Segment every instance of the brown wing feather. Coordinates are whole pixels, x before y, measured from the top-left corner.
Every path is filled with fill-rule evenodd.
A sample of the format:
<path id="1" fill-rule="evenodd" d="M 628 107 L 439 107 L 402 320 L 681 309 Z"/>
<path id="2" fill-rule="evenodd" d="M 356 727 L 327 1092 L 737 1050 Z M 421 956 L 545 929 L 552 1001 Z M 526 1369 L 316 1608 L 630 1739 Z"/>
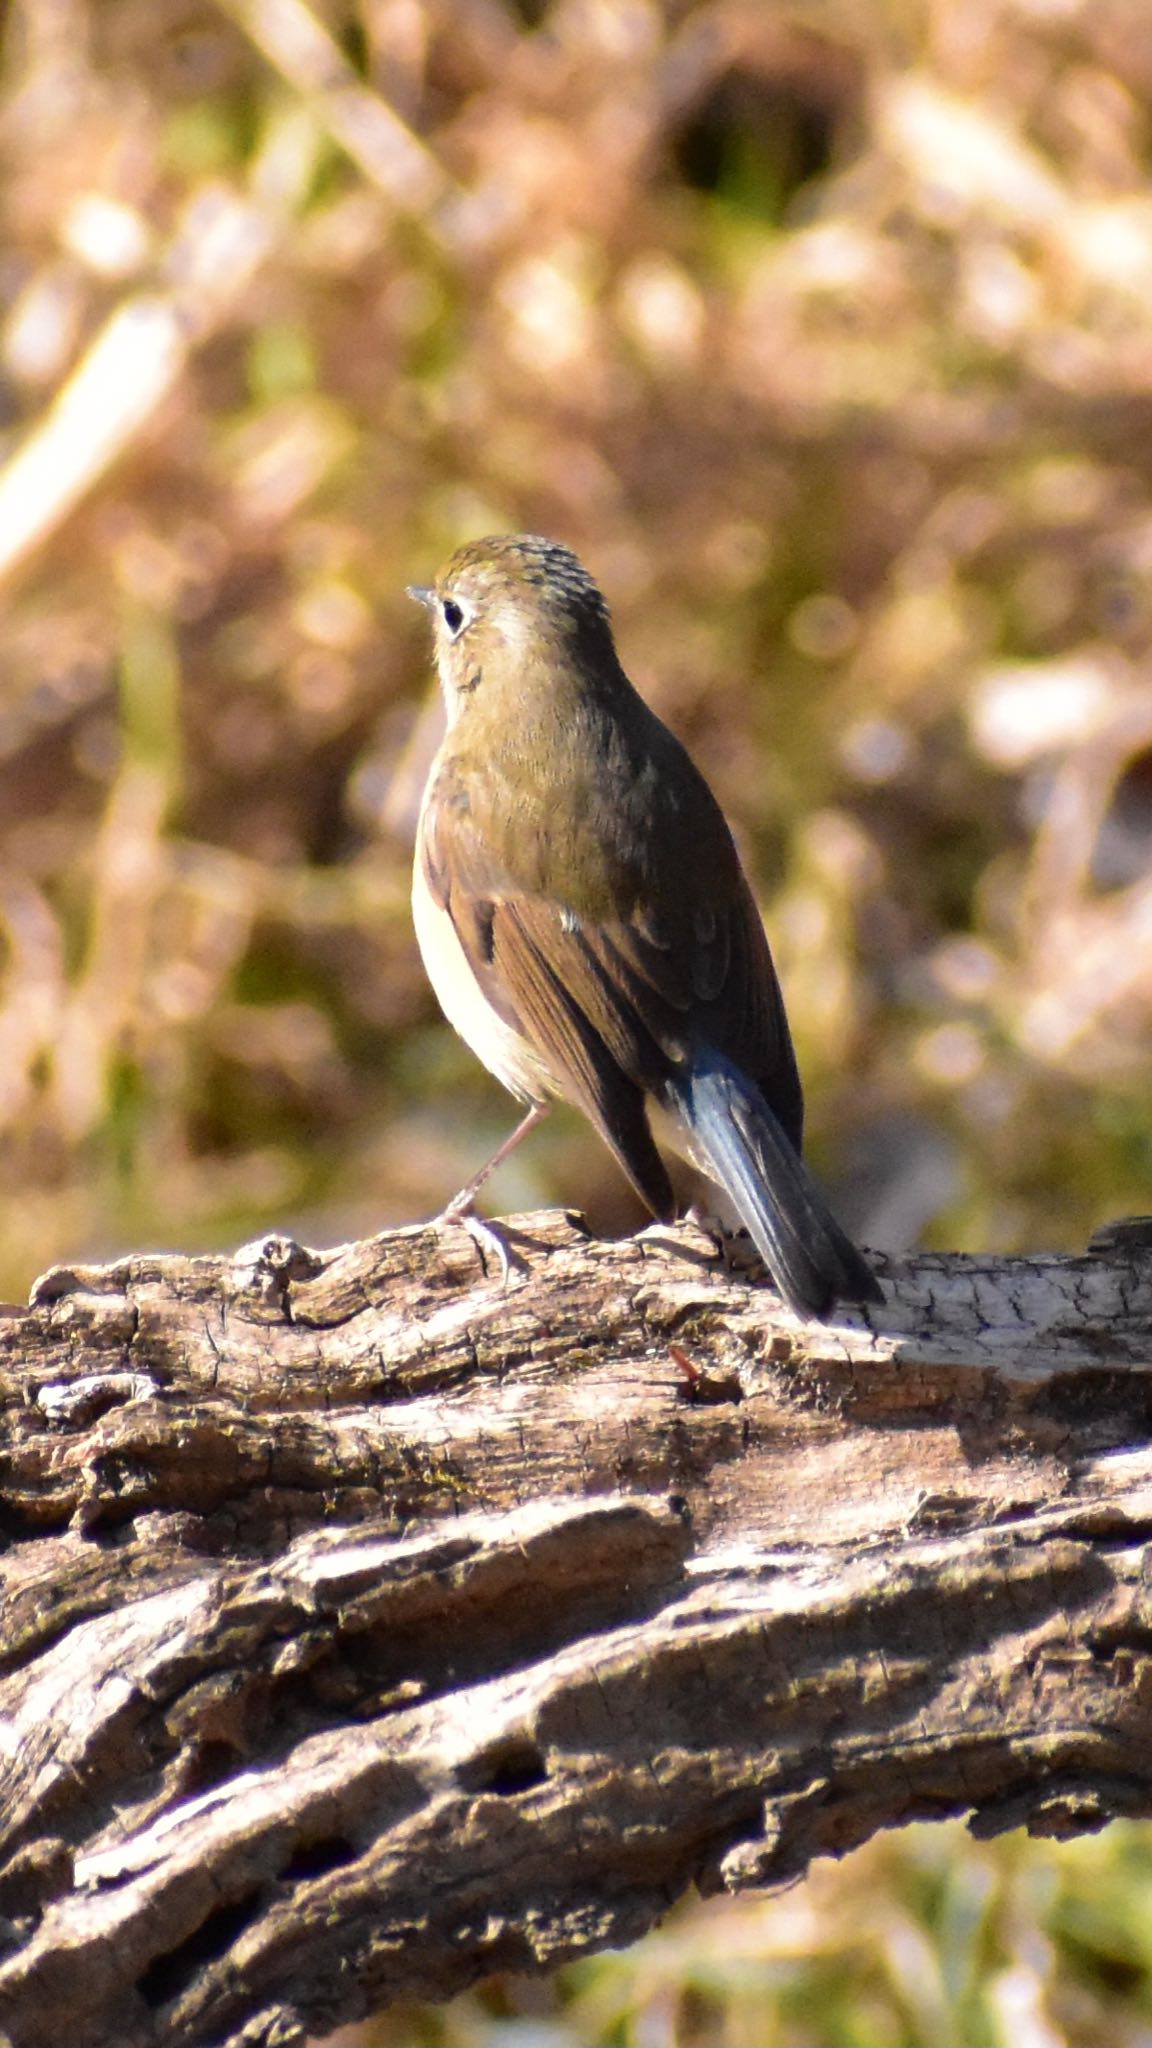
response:
<path id="1" fill-rule="evenodd" d="M 651 1136 L 645 1106 L 645 1088 L 631 1054 L 641 1043 L 640 1030 L 631 1026 L 624 1004 L 613 1000 L 603 978 L 581 952 L 550 907 L 515 900 L 493 904 L 493 957 L 483 987 L 496 983 L 515 1012 L 518 1028 L 530 1038 L 561 1082 L 563 1095 L 589 1117 L 654 1215 L 669 1221 L 676 1212 L 669 1177 Z"/>
<path id="2" fill-rule="evenodd" d="M 561 1091 L 590 1117 L 656 1215 L 671 1215 L 671 1188 L 648 1128 L 643 1102 L 700 1045 L 710 1045 L 734 1061 L 758 1084 L 794 1143 L 801 1141 L 802 1098 L 783 1005 L 763 928 L 722 816 L 705 785 L 690 771 L 699 793 L 697 845 L 678 848 L 675 873 L 657 908 L 648 889 L 634 888 L 628 917 L 607 920 L 569 913 L 530 877 L 513 876 L 493 850 L 501 835 L 479 829 L 472 812 L 476 775 L 466 794 L 447 771 L 425 813 L 422 855 L 429 885 L 450 915 L 477 981 L 499 1015 L 538 1049 L 555 1075 Z"/>
<path id="3" fill-rule="evenodd" d="M 648 1127 L 644 1098 L 601 975 L 586 976 L 579 948 L 572 949 L 560 915 L 547 904 L 499 892 L 509 884 L 490 869 L 473 832 L 461 818 L 430 804 L 426 809 L 418 854 L 434 898 L 448 911 L 479 988 L 507 1025 L 529 1041 L 544 1059 L 565 1099 L 586 1113 L 655 1217 L 671 1221 L 676 1209 L 671 1184 Z"/>

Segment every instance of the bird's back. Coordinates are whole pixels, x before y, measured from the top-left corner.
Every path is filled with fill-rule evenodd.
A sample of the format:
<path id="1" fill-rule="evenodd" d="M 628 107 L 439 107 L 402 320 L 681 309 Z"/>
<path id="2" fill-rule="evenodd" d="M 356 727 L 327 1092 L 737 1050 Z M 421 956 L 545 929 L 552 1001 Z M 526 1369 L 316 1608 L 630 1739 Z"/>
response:
<path id="1" fill-rule="evenodd" d="M 760 1088 L 797 1148 L 802 1137 L 802 1094 L 781 995 L 759 913 L 719 804 L 682 745 L 620 673 L 611 691 L 567 693 L 554 677 L 522 694 L 524 715 L 496 729 L 463 718 L 444 743 L 437 776 L 441 814 L 455 841 L 454 865 L 473 895 L 551 908 L 569 938 L 611 949 L 626 992 L 656 1056 L 635 1079 L 649 1090 L 661 1058 L 677 1063 L 704 1042 L 744 1069 Z M 532 764 L 548 760 L 546 787 Z"/>

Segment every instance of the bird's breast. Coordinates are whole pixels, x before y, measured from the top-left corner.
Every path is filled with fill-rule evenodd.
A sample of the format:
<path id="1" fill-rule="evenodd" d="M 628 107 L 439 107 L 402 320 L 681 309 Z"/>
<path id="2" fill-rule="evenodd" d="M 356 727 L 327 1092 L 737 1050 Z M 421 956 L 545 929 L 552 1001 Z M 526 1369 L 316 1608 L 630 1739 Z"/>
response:
<path id="1" fill-rule="evenodd" d="M 412 905 L 414 926 L 425 969 L 446 1018 L 480 1061 L 509 1092 L 520 1101 L 542 1103 L 558 1091 L 549 1070 L 526 1039 L 496 1011 L 482 989 L 448 910 L 435 898 L 425 874 L 419 837 L 413 876 Z"/>

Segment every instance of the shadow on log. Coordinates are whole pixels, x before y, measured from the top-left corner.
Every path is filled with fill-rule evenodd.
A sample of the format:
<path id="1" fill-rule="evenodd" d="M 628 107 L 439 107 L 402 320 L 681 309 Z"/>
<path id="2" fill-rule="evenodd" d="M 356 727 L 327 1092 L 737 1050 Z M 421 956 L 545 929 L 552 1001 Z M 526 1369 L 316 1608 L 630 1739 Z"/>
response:
<path id="1" fill-rule="evenodd" d="M 488 1970 L 537 1970 L 644 1933 L 685 1887 L 777 1886 L 887 1826 L 960 1813 L 983 1835 L 1018 1826 L 1062 1836 L 1152 1809 L 1152 1236 L 1139 1223 L 1105 1233 L 1084 1258 L 915 1257 L 882 1265 L 888 1305 L 826 1326 L 797 1322 L 765 1287 L 734 1279 L 689 1225 L 610 1245 L 589 1240 L 574 1217 L 546 1213 L 511 1224 L 526 1273 L 505 1290 L 463 1228 L 407 1230 L 319 1255 L 274 1236 L 228 1259 L 144 1256 L 46 1274 L 27 1309 L 1 1309 L 3 1590 L 0 1618 L 0 2024 L 14 2048 L 191 2048 L 301 2042 L 401 1995 L 446 1998 Z"/>

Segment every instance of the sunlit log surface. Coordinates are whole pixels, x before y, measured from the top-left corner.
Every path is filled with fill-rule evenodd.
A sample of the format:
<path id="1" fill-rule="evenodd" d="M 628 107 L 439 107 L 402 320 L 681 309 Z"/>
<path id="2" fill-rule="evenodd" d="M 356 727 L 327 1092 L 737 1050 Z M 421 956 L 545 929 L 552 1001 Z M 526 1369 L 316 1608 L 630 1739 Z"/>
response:
<path id="1" fill-rule="evenodd" d="M 691 1226 L 612 1245 L 589 1241 L 574 1218 L 545 1213 L 511 1225 L 524 1269 L 506 1289 L 463 1228 L 405 1230 L 322 1254 L 271 1237 L 229 1259 L 139 1255 L 105 1267 L 56 1269 L 0 1321 L 4 1402 L 0 2022 L 14 2048 L 297 2043 L 403 1995 L 446 1997 L 490 1969 L 534 1970 L 644 1933 L 683 1889 L 780 1884 L 885 1826 L 966 1813 L 974 1829 L 1071 1833 L 1152 1809 L 1152 1618 L 1146 1542 L 1152 1522 L 1152 1259 L 1146 1227 L 1116 1228 L 1082 1258 L 980 1259 L 932 1255 L 882 1263 L 887 1309 L 824 1326 L 796 1322 L 766 1288 L 732 1276 Z"/>

